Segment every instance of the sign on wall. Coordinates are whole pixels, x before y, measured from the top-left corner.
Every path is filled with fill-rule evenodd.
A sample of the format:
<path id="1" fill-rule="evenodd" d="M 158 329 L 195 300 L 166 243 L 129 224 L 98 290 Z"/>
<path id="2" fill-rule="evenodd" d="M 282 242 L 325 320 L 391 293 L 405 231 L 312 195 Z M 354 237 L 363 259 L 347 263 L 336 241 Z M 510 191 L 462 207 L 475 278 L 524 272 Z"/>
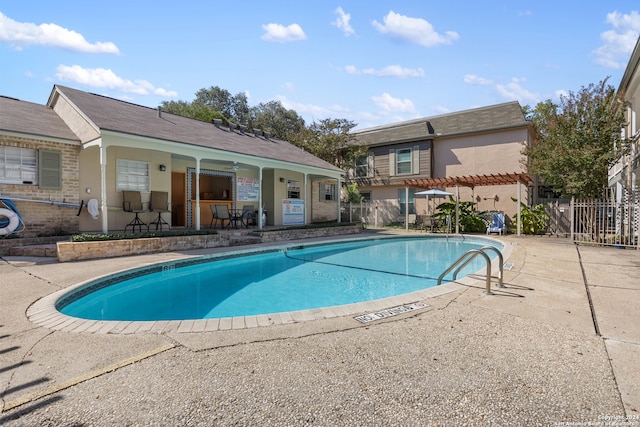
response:
<path id="1" fill-rule="evenodd" d="M 242 177 L 237 177 L 237 201 L 259 201 L 260 184 L 258 178 Z"/>
<path id="2" fill-rule="evenodd" d="M 283 199 L 282 204 L 282 210 L 283 216 L 282 221 L 283 225 L 304 225 L 304 200 L 298 199 Z"/>

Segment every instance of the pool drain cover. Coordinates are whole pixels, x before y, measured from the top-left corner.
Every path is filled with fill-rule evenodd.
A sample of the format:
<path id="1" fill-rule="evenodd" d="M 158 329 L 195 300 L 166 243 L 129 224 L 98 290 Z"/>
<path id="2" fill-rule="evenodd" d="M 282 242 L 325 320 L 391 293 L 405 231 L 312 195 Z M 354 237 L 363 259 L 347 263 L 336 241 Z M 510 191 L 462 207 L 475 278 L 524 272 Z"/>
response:
<path id="1" fill-rule="evenodd" d="M 390 317 L 423 308 L 428 307 L 428 304 L 423 303 L 419 302 L 415 302 L 383 310 L 354 317 L 354 319 L 362 323 L 367 323 L 385 318 Z"/>

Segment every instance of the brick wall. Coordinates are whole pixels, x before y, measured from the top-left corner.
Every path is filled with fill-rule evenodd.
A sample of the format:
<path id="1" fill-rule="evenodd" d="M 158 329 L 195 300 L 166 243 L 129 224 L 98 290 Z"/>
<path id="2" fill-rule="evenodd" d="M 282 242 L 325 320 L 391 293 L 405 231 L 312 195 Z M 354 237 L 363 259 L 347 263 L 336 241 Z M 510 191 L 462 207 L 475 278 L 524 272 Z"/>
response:
<path id="1" fill-rule="evenodd" d="M 36 185 L 8 184 L 0 184 L 0 194 L 6 196 L 44 201 L 62 202 L 74 205 L 80 205 L 79 192 L 79 160 L 80 146 L 37 139 L 4 136 L 0 135 L 0 145 L 5 146 L 58 151 L 62 153 L 62 190 L 41 189 Z M 65 233 L 70 234 L 78 232 L 79 224 L 76 209 L 49 204 L 20 201 L 16 201 L 15 204 L 21 215 L 26 227 L 21 236 L 30 237 Z"/>
<path id="2" fill-rule="evenodd" d="M 312 182 L 312 190 L 309 196 L 314 198 L 311 203 L 311 222 L 325 222 L 334 221 L 338 219 L 337 204 L 337 200 L 329 201 L 321 199 L 320 186 L 322 184 L 331 185 L 329 184 L 337 185 L 336 180 L 316 180 Z M 336 192 L 336 197 L 340 197 L 340 188 L 338 185 Z"/>

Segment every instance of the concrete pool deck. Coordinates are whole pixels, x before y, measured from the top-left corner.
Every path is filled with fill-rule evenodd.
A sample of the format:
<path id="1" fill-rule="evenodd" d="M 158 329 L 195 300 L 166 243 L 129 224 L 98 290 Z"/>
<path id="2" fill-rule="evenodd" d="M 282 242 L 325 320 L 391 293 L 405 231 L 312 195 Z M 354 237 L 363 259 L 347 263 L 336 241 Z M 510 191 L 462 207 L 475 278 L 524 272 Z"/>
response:
<path id="1" fill-rule="evenodd" d="M 365 324 L 355 321 L 353 313 L 329 315 L 319 309 L 309 318 L 282 318 L 270 326 L 234 329 L 232 324 L 207 333 L 204 326 L 156 327 L 134 333 L 55 329 L 60 323 L 45 327 L 30 321 L 26 313 L 33 303 L 48 295 L 91 278 L 124 269 L 234 248 L 159 254 L 60 264 L 51 258 L 4 257 L 0 262 L 0 425 L 364 425 L 566 425 L 590 422 L 594 425 L 640 425 L 640 253 L 636 250 L 577 246 L 556 237 L 499 237 L 510 248 L 503 289 L 494 289 L 495 295 L 483 295 L 484 279 L 476 278 L 451 286 L 449 292 L 423 296 L 424 308 Z M 361 308 L 363 313 L 393 307 L 394 301 Z"/>

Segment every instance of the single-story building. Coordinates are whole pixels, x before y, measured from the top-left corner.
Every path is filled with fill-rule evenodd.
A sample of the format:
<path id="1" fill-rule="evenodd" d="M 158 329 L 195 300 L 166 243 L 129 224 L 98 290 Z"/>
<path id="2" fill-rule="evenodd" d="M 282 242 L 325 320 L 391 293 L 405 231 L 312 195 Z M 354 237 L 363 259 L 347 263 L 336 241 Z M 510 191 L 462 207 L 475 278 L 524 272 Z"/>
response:
<path id="1" fill-rule="evenodd" d="M 240 209 L 247 204 L 253 206 L 259 219 L 266 213 L 266 225 L 304 224 L 339 220 L 342 170 L 285 141 L 273 139 L 268 132 L 241 126 L 222 126 L 221 122 L 208 123 L 167 113 L 163 111 L 55 84 L 46 106 L 0 96 L 0 196 L 15 200 L 26 227 L 25 236 L 61 232 L 113 232 L 125 230 L 134 215 L 124 209 L 123 191 L 140 192 L 144 209 L 139 218 L 147 225 L 158 216 L 149 209 L 151 191 L 167 192 L 171 211 L 165 218 L 171 226 L 199 229 L 210 226 L 214 204 L 225 204 L 232 209 Z M 92 198 L 97 206 L 99 215 L 89 215 L 85 209 L 72 209 L 87 204 Z"/>

